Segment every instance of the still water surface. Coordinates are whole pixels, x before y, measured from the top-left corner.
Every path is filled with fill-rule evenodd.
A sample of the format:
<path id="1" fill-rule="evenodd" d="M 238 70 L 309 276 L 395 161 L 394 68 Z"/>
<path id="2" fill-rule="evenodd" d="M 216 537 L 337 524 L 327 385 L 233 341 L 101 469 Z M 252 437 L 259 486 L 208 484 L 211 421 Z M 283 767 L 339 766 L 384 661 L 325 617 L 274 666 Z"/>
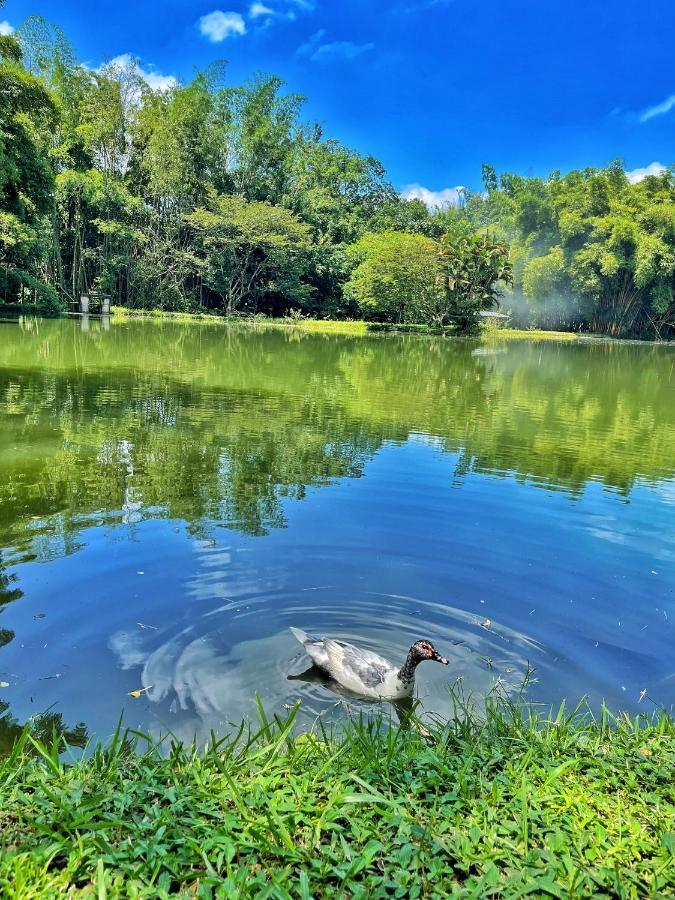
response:
<path id="1" fill-rule="evenodd" d="M 289 331 L 143 322 L 116 324 L 38 321 L 0 324 L 0 683 L 0 752 L 23 722 L 45 711 L 74 736 L 110 734 L 123 708 L 126 725 L 190 739 L 252 714 L 255 691 L 271 712 L 301 699 L 301 721 L 345 713 L 326 685 L 291 678 L 307 668 L 288 625 L 353 639 L 401 660 L 411 640 L 428 636 L 451 661 L 448 668 L 426 664 L 419 669 L 418 692 L 427 711 L 449 712 L 447 684 L 461 678 L 464 691 L 481 696 L 497 678 L 510 691 L 535 667 L 529 698 L 548 704 L 582 696 L 634 712 L 675 702 L 675 348 L 621 344 L 511 342 L 493 347 L 470 342 L 381 335 L 364 338 L 312 335 Z"/>

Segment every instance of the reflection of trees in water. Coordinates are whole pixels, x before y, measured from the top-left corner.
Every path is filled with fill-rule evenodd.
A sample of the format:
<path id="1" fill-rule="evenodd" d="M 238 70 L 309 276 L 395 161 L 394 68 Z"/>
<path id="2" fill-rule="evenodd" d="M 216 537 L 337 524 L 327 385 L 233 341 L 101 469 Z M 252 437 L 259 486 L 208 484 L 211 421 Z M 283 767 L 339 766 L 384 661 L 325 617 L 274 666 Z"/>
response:
<path id="1" fill-rule="evenodd" d="M 378 445 L 360 426 L 284 396 L 262 398 L 255 394 L 211 392 L 207 395 L 183 385 L 171 385 L 169 396 L 159 397 L 167 387 L 145 379 L 118 385 L 114 401 L 106 403 L 104 416 L 100 399 L 107 386 L 93 377 L 85 390 L 74 390 L 68 379 L 52 378 L 45 394 L 49 399 L 36 416 L 39 421 L 58 410 L 59 428 L 45 453 L 16 464 L 16 476 L 0 488 L 0 528 L 10 530 L 16 518 L 26 520 L 57 510 L 74 515 L 100 510 L 118 512 L 130 522 L 138 505 L 157 509 L 169 517 L 186 519 L 199 533 L 200 521 L 216 519 L 250 534 L 264 534 L 269 528 L 284 526 L 283 498 L 303 499 L 308 486 L 327 484 L 334 478 L 360 475 L 366 458 Z M 64 516 L 55 516 L 49 539 L 58 543 L 60 552 L 70 552 L 63 532 Z M 41 395 L 31 383 L 27 406 Z M 32 545 L 37 553 L 41 539 L 37 535 Z M 46 544 L 39 556 L 50 555 Z"/>
<path id="2" fill-rule="evenodd" d="M 22 590 L 16 586 L 17 578 L 14 573 L 11 574 L 6 571 L 5 564 L 3 560 L 2 550 L 0 548 L 0 614 L 4 605 L 22 597 Z"/>
<path id="3" fill-rule="evenodd" d="M 82 722 L 71 729 L 64 724 L 60 713 L 48 711 L 31 717 L 29 724 L 33 735 L 50 745 L 55 734 L 58 738 L 65 738 L 70 745 L 76 747 L 84 747 L 87 740 L 87 730 Z M 12 747 L 21 734 L 24 727 L 9 711 L 10 705 L 8 701 L 0 699 L 0 759 L 10 752 Z M 20 599 L 23 595 L 22 591 L 15 586 L 16 576 L 7 572 L 0 551 L 0 614 L 7 603 Z M 12 630 L 0 628 L 0 651 L 15 638 L 15 634 Z"/>
<path id="4" fill-rule="evenodd" d="M 437 445 L 459 455 L 455 478 L 470 472 L 507 473 L 578 493 L 591 477 L 628 493 L 639 474 L 654 480 L 672 475 L 675 446 L 672 357 L 668 350 L 625 345 L 513 344 L 499 348 L 433 338 L 307 336 L 276 331 L 141 324 L 85 336 L 66 323 L 42 323 L 38 333 L 13 332 L 15 341 L 0 343 L 0 410 L 4 456 L 0 496 L 0 532 L 25 535 L 33 517 L 51 516 L 48 528 L 39 527 L 30 544 L 40 558 L 74 552 L 76 516 L 100 511 L 133 525 L 143 510 L 186 520 L 196 534 L 205 534 L 214 520 L 255 536 L 285 524 L 283 500 L 304 498 L 307 488 L 324 485 L 339 477 L 359 477 L 367 460 L 385 440 L 404 441 L 413 431 L 435 436 Z"/>
<path id="5" fill-rule="evenodd" d="M 0 549 L 0 614 L 2 613 L 6 605 L 16 600 L 20 599 L 23 595 L 22 591 L 16 586 L 16 575 L 7 573 L 3 559 L 2 552 Z M 11 642 L 14 638 L 16 634 L 12 630 L 0 627 L 0 650 Z"/>
<path id="6" fill-rule="evenodd" d="M 51 746 L 55 735 L 59 740 L 64 740 L 72 747 L 84 748 L 88 738 L 88 733 L 84 723 L 80 723 L 71 728 L 64 724 L 61 713 L 46 712 L 42 714 L 33 716 L 28 723 L 32 736 Z M 5 701 L 0 701 L 0 758 L 8 754 L 21 734 L 25 726 L 20 724 L 16 718 L 9 712 L 9 703 Z"/>

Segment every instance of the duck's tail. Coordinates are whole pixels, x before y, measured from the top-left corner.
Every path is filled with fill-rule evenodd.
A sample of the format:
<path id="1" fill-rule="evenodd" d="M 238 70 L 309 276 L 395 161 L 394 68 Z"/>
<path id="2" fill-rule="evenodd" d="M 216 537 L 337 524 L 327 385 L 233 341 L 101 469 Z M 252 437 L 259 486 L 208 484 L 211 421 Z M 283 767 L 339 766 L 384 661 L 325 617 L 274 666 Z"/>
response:
<path id="1" fill-rule="evenodd" d="M 309 642 L 313 640 L 306 632 L 301 629 L 290 626 L 290 630 L 293 635 L 300 644 L 304 646 Z"/>

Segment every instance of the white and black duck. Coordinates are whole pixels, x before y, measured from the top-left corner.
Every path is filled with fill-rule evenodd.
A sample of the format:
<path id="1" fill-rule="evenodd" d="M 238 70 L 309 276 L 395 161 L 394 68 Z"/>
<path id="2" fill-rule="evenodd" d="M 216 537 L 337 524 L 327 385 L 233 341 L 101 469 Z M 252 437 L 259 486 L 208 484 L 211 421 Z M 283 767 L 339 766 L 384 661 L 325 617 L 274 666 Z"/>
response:
<path id="1" fill-rule="evenodd" d="M 429 640 L 419 640 L 412 644 L 404 664 L 400 667 L 371 651 L 340 640 L 312 637 L 300 629 L 291 627 L 291 632 L 302 645 L 314 664 L 336 682 L 353 693 L 373 699 L 401 700 L 413 696 L 416 669 L 419 663 L 429 659 L 448 666 L 448 660 L 440 655 Z"/>

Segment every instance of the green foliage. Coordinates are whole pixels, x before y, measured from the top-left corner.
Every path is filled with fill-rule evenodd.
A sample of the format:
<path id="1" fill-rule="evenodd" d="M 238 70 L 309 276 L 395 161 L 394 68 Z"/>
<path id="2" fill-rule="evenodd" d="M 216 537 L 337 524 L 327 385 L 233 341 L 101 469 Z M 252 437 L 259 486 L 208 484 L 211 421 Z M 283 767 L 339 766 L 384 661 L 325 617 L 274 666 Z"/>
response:
<path id="1" fill-rule="evenodd" d="M 207 290 L 218 297 L 228 315 L 245 307 L 255 313 L 268 295 L 277 295 L 285 306 L 292 302 L 302 304 L 307 296 L 307 289 L 302 280 L 307 265 L 306 254 L 309 244 L 310 227 L 301 222 L 288 210 L 263 202 L 247 201 L 237 196 L 211 196 L 208 208 L 201 207 L 185 217 L 194 232 L 193 250 L 195 270 Z"/>
<path id="2" fill-rule="evenodd" d="M 364 318 L 400 324 L 430 324 L 438 328 L 452 323 L 461 334 L 477 331 L 480 312 L 496 305 L 500 283 L 507 284 L 512 279 L 507 247 L 481 236 L 444 235 L 439 242 L 422 235 L 389 231 L 378 233 L 366 233 L 350 250 L 357 263 L 345 288 L 345 295 L 355 303 Z"/>
<path id="3" fill-rule="evenodd" d="M 572 325 L 615 335 L 661 336 L 675 333 L 675 178 L 671 169 L 635 184 L 630 183 L 619 161 L 604 169 L 575 170 L 562 177 L 556 171 L 547 180 L 506 175 L 497 180 L 492 169 L 486 184 L 488 196 L 470 196 L 464 215 L 477 226 L 490 225 L 510 241 L 516 289 L 528 299 L 534 321 L 548 322 L 552 305 L 557 308 L 558 325 Z"/>
<path id="4" fill-rule="evenodd" d="M 478 327 L 480 313 L 497 305 L 500 286 L 510 284 L 512 280 L 511 266 L 508 260 L 508 249 L 505 244 L 491 241 L 488 237 L 478 236 L 454 238 L 448 235 L 441 240 L 441 259 L 443 284 L 445 288 L 445 309 L 439 323 L 452 322 L 460 333 L 474 333 Z"/>
<path id="5" fill-rule="evenodd" d="M 118 305 L 179 311 L 214 309 L 284 313 L 299 309 L 321 317 L 366 317 L 400 323 L 418 322 L 475 331 L 480 311 L 496 303 L 496 286 L 514 285 L 505 302 L 517 324 L 593 330 L 616 335 L 667 336 L 675 334 L 675 180 L 672 170 L 630 184 L 621 163 L 540 178 L 497 173 L 489 164 L 482 167 L 484 192 L 462 191 L 458 206 L 430 210 L 420 201 L 402 199 L 387 181 L 382 164 L 325 136 L 321 125 L 302 122 L 303 96 L 284 93 L 281 79 L 265 74 L 239 86 L 225 84 L 223 63 L 214 64 L 187 83 L 151 90 L 134 59 L 92 70 L 78 65 L 72 46 L 57 27 L 31 15 L 13 36 L 0 36 L 0 298 L 4 303 L 39 304 L 54 310 L 85 292 L 105 293 Z M 213 197 L 262 205 L 255 215 L 273 217 L 272 209 L 287 211 L 306 231 L 259 254 L 266 262 L 259 268 L 243 245 L 237 253 Z M 497 259 L 504 244 L 510 245 L 510 268 Z M 434 263 L 429 240 L 445 247 Z"/>
<path id="6" fill-rule="evenodd" d="M 322 128 L 301 123 L 302 96 L 284 94 L 281 80 L 263 75 L 242 86 L 224 85 L 222 64 L 212 66 L 189 82 L 153 91 L 142 78 L 136 60 L 110 64 L 95 71 L 78 66 L 71 46 L 59 30 L 35 15 L 27 19 L 14 37 L 1 39 L 3 90 L 0 102 L 4 131 L 0 135 L 1 245 L 5 301 L 23 299 L 21 285 L 45 283 L 65 301 L 76 303 L 83 292 L 106 293 L 116 303 L 135 308 L 257 310 L 279 313 L 300 308 L 343 316 L 353 310 L 340 291 L 349 267 L 344 245 L 357 239 L 382 203 L 397 196 L 384 180 L 381 164 L 323 137 Z"/>
<path id="7" fill-rule="evenodd" d="M 10 37 L 0 45 L 2 56 L 0 63 L 0 302 L 39 306 L 45 303 L 49 308 L 55 299 L 47 289 L 39 288 L 36 276 L 44 259 L 44 243 L 42 237 L 42 222 L 52 205 L 53 174 L 46 157 L 43 136 L 53 124 L 55 112 L 54 105 L 43 83 L 24 69 L 20 62 L 22 54 L 19 43 Z"/>
<path id="8" fill-rule="evenodd" d="M 565 267 L 564 253 L 561 247 L 553 247 L 544 255 L 531 257 L 525 265 L 522 275 L 522 283 L 525 296 L 532 299 L 541 298 L 546 298 L 561 288 L 561 283 Z"/>
<path id="9" fill-rule="evenodd" d="M 420 235 L 395 232 L 367 233 L 350 250 L 357 263 L 345 288 L 346 297 L 354 301 L 364 318 L 398 323 L 419 322 L 424 310 L 436 308 L 442 293 L 439 286 L 438 245 L 432 240 Z"/>
<path id="10" fill-rule="evenodd" d="M 470 714 L 459 697 L 455 719 L 446 725 L 409 719 L 399 728 L 376 718 L 352 721 L 343 734 L 295 732 L 296 707 L 284 718 L 268 719 L 261 707 L 258 726 L 243 723 L 237 731 L 202 750 L 117 731 L 110 745 L 72 763 L 63 760 L 61 741 L 25 730 L 1 770 L 3 852 L 0 856 L 0 887 L 5 897 L 51 897 L 76 891 L 107 896 L 237 896 L 466 897 L 540 895 L 559 897 L 665 897 L 675 892 L 673 754 L 675 723 L 666 715 L 633 721 L 604 712 L 597 720 L 581 709 L 538 716 L 521 707 L 491 700 L 482 718 Z"/>

